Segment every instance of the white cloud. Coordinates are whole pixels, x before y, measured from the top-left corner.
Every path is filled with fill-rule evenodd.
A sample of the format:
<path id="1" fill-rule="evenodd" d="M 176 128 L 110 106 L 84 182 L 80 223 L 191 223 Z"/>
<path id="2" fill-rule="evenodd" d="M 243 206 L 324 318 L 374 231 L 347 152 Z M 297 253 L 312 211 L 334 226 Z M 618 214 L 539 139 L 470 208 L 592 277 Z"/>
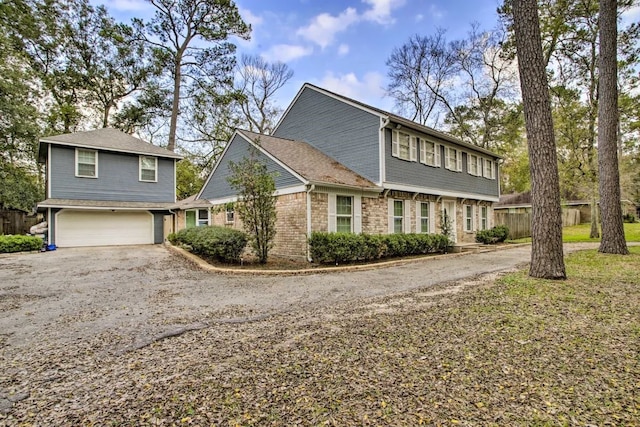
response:
<path id="1" fill-rule="evenodd" d="M 333 43 L 336 34 L 347 29 L 350 26 L 359 20 L 358 12 L 353 8 L 348 8 L 337 16 L 333 16 L 327 13 L 323 13 L 314 17 L 309 25 L 298 29 L 296 34 L 319 45 L 322 49 Z"/>
<path id="2" fill-rule="evenodd" d="M 415 22 L 418 23 L 422 21 L 424 19 L 424 15 L 422 14 L 417 14 L 415 17 Z"/>
<path id="3" fill-rule="evenodd" d="M 239 8 L 239 11 L 242 18 L 245 22 L 249 24 L 253 27 L 260 25 L 263 21 L 263 18 L 259 16 L 252 13 L 249 9 Z"/>
<path id="4" fill-rule="evenodd" d="M 385 91 L 383 87 L 384 83 L 384 76 L 377 72 L 371 72 L 367 73 L 360 79 L 353 73 L 337 75 L 332 72 L 328 72 L 318 83 L 319 86 L 342 95 L 368 104 L 383 109 L 388 108 L 384 99 Z"/>
<path id="5" fill-rule="evenodd" d="M 371 8 L 363 13 L 363 18 L 368 21 L 372 21 L 384 25 L 394 24 L 395 20 L 391 15 L 392 11 L 404 5 L 405 0 L 361 0 L 365 3 L 371 6 Z"/>
<path id="6" fill-rule="evenodd" d="M 261 55 L 266 60 L 270 62 L 275 62 L 280 61 L 286 63 L 311 54 L 313 53 L 313 48 L 298 45 L 284 44 L 279 44 L 273 46 Z"/>
<path id="7" fill-rule="evenodd" d="M 343 56 L 349 53 L 350 47 L 349 49 L 349 45 L 342 43 L 338 48 L 338 55 Z"/>
<path id="8" fill-rule="evenodd" d="M 431 4 L 429 8 L 429 12 L 431 16 L 435 19 L 440 19 L 444 17 L 445 13 L 434 4 Z"/>
<path id="9" fill-rule="evenodd" d="M 147 1 L 143 0 L 105 0 L 101 3 L 106 6 L 109 11 L 125 11 L 129 12 L 136 11 L 144 11 L 149 9 L 149 5 Z"/>
<path id="10" fill-rule="evenodd" d="M 638 22 L 640 19 L 640 6 L 635 6 L 621 14 L 621 27 L 625 27 L 631 24 L 631 23 Z"/>

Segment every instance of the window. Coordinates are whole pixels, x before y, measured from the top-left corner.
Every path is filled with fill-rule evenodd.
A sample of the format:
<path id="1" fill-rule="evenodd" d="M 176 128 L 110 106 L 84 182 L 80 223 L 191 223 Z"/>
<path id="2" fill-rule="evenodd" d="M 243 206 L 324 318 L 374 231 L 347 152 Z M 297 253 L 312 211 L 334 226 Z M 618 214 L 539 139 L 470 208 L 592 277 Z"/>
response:
<path id="1" fill-rule="evenodd" d="M 420 202 L 419 205 L 420 212 L 419 213 L 419 233 L 430 233 L 430 206 L 428 202 Z"/>
<path id="2" fill-rule="evenodd" d="M 481 175 L 482 167 L 482 159 L 480 158 L 476 155 L 468 154 L 467 159 L 467 170 L 470 175 L 479 176 Z"/>
<path id="3" fill-rule="evenodd" d="M 227 224 L 231 224 L 234 223 L 234 208 L 232 207 L 227 207 L 226 210 L 226 214 L 225 221 Z"/>
<path id="4" fill-rule="evenodd" d="M 471 205 L 465 205 L 464 208 L 464 227 L 465 231 L 469 232 L 473 231 L 473 206 Z"/>
<path id="5" fill-rule="evenodd" d="M 484 161 L 484 177 L 490 179 L 495 179 L 495 165 L 493 161 L 486 159 Z"/>
<path id="6" fill-rule="evenodd" d="M 198 215 L 197 226 L 207 226 L 209 223 L 209 214 L 208 209 L 199 209 L 198 211 Z"/>
<path id="7" fill-rule="evenodd" d="M 445 147 L 445 168 L 454 171 L 462 171 L 462 157 L 461 152 L 453 148 Z"/>
<path id="8" fill-rule="evenodd" d="M 93 150 L 76 149 L 76 176 L 80 177 L 84 177 L 97 178 L 97 167 L 98 163 L 97 152 Z"/>
<path id="9" fill-rule="evenodd" d="M 348 196 L 341 196 L 337 195 L 336 198 L 336 231 L 349 233 L 353 231 L 352 224 L 352 206 L 353 198 Z"/>
<path id="10" fill-rule="evenodd" d="M 487 230 L 488 228 L 488 210 L 487 206 L 481 206 L 481 219 L 480 226 L 481 230 Z"/>
<path id="11" fill-rule="evenodd" d="M 207 226 L 209 223 L 209 213 L 208 209 L 195 209 L 193 210 L 189 210 L 185 212 L 186 216 L 186 225 L 185 223 L 186 228 L 189 228 L 197 226 Z"/>
<path id="12" fill-rule="evenodd" d="M 397 130 L 392 130 L 392 155 L 399 158 L 404 160 L 415 161 L 417 160 L 417 139 L 416 137 Z"/>
<path id="13" fill-rule="evenodd" d="M 420 142 L 420 162 L 427 165 L 431 166 L 440 167 L 440 145 L 432 142 L 421 139 Z"/>
<path id="14" fill-rule="evenodd" d="M 139 180 L 147 182 L 157 182 L 157 158 L 152 157 L 140 156 L 139 165 Z"/>
<path id="15" fill-rule="evenodd" d="M 393 233 L 403 233 L 404 219 L 404 202 L 401 200 L 393 200 Z"/>

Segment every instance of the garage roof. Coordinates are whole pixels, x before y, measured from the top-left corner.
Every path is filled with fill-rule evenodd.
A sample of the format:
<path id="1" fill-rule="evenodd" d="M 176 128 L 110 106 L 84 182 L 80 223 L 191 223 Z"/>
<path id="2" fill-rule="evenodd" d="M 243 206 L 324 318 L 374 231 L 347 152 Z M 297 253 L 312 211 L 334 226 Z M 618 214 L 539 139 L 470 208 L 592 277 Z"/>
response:
<path id="1" fill-rule="evenodd" d="M 161 147 L 155 146 L 149 143 L 113 128 L 104 128 L 97 130 L 57 135 L 41 138 L 41 151 L 43 144 L 47 143 L 87 148 L 100 149 L 111 151 L 148 155 L 169 158 L 182 159 L 183 156 Z"/>

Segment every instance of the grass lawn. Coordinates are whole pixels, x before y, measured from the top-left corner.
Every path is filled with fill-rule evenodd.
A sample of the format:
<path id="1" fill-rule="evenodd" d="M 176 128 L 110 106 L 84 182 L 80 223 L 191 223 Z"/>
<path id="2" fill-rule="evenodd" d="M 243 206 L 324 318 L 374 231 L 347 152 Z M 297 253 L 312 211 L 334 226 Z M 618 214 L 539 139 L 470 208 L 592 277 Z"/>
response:
<path id="1" fill-rule="evenodd" d="M 519 271 L 494 280 L 454 288 L 451 284 L 400 295 L 276 315 L 260 322 L 220 325 L 158 342 L 138 351 L 110 359 L 100 359 L 91 375 L 70 375 L 67 383 L 55 385 L 50 404 L 44 395 L 51 386 L 43 384 L 4 421 L 10 424 L 71 425 L 202 425 L 247 426 L 332 425 L 455 425 L 474 426 L 639 425 L 640 411 L 640 247 L 632 247 L 630 256 L 604 255 L 592 250 L 567 255 L 568 281 L 536 280 Z"/>
<path id="2" fill-rule="evenodd" d="M 580 225 L 563 228 L 563 240 L 565 243 L 576 242 L 599 242 L 601 239 L 593 239 L 589 238 L 590 230 L 590 224 L 580 224 Z M 640 222 L 634 223 L 624 223 L 625 236 L 626 242 L 640 242 Z M 523 238 L 521 239 L 511 241 L 519 243 L 524 242 L 530 242 L 532 238 Z"/>

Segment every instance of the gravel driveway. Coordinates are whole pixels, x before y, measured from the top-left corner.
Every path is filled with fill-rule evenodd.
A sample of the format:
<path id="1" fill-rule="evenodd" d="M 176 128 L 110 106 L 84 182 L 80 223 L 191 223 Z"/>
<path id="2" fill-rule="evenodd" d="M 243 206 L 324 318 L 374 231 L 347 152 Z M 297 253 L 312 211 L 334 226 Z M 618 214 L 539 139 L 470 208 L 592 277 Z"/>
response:
<path id="1" fill-rule="evenodd" d="M 448 281 L 455 281 L 483 274 L 511 269 L 528 261 L 531 252 L 528 246 L 493 252 L 426 259 L 396 266 L 366 271 L 345 271 L 298 276 L 232 276 L 203 271 L 163 246 L 139 246 L 60 249 L 54 252 L 0 256 L 0 344 L 5 357 L 17 351 L 26 350 L 35 342 L 54 341 L 60 344 L 72 343 L 107 332 L 117 334 L 119 343 L 103 350 L 117 352 L 129 345 L 178 328 L 203 322 L 252 320 L 277 312 L 402 292 Z"/>
<path id="2" fill-rule="evenodd" d="M 434 294 L 456 292 L 463 286 L 447 286 L 448 283 L 472 285 L 495 277 L 496 273 L 524 266 L 530 259 L 530 246 L 523 246 L 487 253 L 431 257 L 398 265 L 363 271 L 342 271 L 295 276 L 251 275 L 227 275 L 201 270 L 180 255 L 163 246 L 132 246 L 126 247 L 77 248 L 44 253 L 0 255 L 0 425 L 15 403 L 32 396 L 55 396 L 57 388 L 65 396 L 61 384 L 85 378 L 100 368 L 156 341 L 192 330 L 207 329 L 224 334 L 233 323 L 255 322 L 257 328 L 274 314 L 289 314 L 301 317 L 325 307 L 329 310 L 341 306 L 369 305 L 374 297 L 386 297 L 440 284 Z M 51 400 L 33 400 L 37 405 L 53 405 Z"/>

